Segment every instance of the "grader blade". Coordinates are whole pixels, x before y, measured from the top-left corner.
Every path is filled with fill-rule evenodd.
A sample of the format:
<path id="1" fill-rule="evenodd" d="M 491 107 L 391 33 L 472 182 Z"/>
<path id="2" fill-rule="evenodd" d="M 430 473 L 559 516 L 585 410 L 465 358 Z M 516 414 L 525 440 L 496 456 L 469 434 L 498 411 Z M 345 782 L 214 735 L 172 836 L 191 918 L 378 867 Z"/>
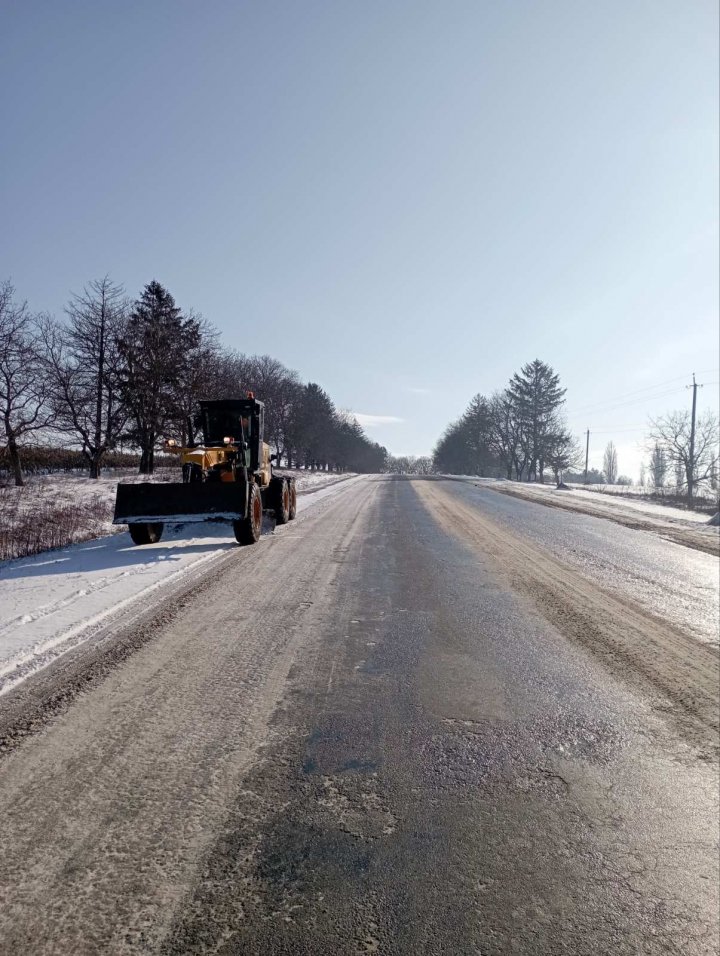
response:
<path id="1" fill-rule="evenodd" d="M 224 482 L 152 483 L 147 482 L 135 484 L 118 484 L 113 524 L 193 522 L 199 522 L 212 519 L 241 520 L 246 516 L 246 486 L 244 482 Z"/>

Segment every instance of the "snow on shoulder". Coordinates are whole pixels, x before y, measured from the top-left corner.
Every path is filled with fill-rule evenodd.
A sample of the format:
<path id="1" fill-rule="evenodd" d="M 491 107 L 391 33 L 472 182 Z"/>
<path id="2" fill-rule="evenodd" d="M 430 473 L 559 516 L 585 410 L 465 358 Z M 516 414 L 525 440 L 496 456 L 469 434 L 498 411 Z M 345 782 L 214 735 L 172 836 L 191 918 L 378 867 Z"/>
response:
<path id="1" fill-rule="evenodd" d="M 133 545 L 127 532 L 110 534 L 61 549 L 3 563 L 0 567 L 0 694 L 5 693 L 19 682 L 109 625 L 131 621 L 147 609 L 147 599 L 162 589 L 158 596 L 164 598 L 175 585 L 185 585 L 189 576 L 208 570 L 238 548 L 228 523 L 168 525 L 161 542 L 140 547 Z M 340 476 L 324 474 L 325 480 L 299 481 L 298 513 L 302 514 L 327 498 L 343 493 L 363 477 L 358 476 L 335 480 Z M 264 524 L 263 534 L 284 533 L 286 528 L 275 529 L 273 519 L 267 518 Z"/>

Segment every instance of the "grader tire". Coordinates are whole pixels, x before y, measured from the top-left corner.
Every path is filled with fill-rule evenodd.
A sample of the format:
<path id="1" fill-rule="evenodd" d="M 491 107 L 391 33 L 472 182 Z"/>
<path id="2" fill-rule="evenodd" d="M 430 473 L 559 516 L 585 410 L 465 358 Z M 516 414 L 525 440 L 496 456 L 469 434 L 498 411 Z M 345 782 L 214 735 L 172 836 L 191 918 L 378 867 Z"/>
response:
<path id="1" fill-rule="evenodd" d="M 289 493 L 289 503 L 288 516 L 289 520 L 294 520 L 297 513 L 297 492 L 294 478 L 288 481 Z"/>
<path id="2" fill-rule="evenodd" d="M 248 512 L 246 518 L 233 522 L 233 528 L 236 540 L 241 546 L 256 544 L 261 535 L 262 527 L 263 509 L 261 493 L 257 485 L 251 484 L 249 489 Z"/>
<path id="3" fill-rule="evenodd" d="M 134 544 L 141 545 L 153 544 L 159 542 L 162 536 L 164 527 L 164 523 L 132 523 L 128 525 L 129 533 Z"/>
<path id="4" fill-rule="evenodd" d="M 276 525 L 283 525 L 287 523 L 290 517 L 290 503 L 291 497 L 289 481 L 283 479 L 277 491 L 276 500 L 274 509 Z"/>
<path id="5" fill-rule="evenodd" d="M 202 482 L 202 469 L 197 463 L 185 463 L 182 467 L 182 477 L 183 483 Z"/>

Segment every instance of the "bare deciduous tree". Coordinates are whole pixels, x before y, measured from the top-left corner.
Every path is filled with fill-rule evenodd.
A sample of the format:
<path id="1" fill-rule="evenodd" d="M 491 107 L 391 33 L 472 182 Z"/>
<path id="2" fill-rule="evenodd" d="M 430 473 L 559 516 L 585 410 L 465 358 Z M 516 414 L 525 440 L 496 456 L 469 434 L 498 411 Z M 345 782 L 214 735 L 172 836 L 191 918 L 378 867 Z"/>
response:
<path id="1" fill-rule="evenodd" d="M 224 351 L 219 357 L 213 397 L 242 396 L 246 390 L 251 390 L 265 402 L 265 438 L 274 448 L 275 452 L 290 463 L 295 451 L 289 439 L 294 409 L 302 399 L 303 385 L 297 373 L 269 355 L 250 356 Z"/>
<path id="2" fill-rule="evenodd" d="M 718 456 L 718 421 L 716 416 L 709 412 L 697 417 L 694 439 L 694 445 L 691 439 L 691 414 L 687 411 L 676 411 L 651 421 L 650 439 L 663 450 L 668 462 L 674 468 L 678 491 L 684 490 L 689 500 L 694 497 L 699 484 L 711 478 L 713 462 Z"/>
<path id="3" fill-rule="evenodd" d="M 15 303 L 13 285 L 8 280 L 0 285 L 0 416 L 16 486 L 24 485 L 21 462 L 20 446 L 25 435 L 47 428 L 53 420 L 53 414 L 47 403 L 47 389 L 46 376 L 40 359 L 36 317 L 32 316 L 25 302 Z"/>
<path id="4" fill-rule="evenodd" d="M 194 442 L 196 438 L 195 431 L 197 404 L 200 399 L 227 397 L 227 393 L 218 390 L 217 371 L 221 361 L 221 352 L 218 342 L 219 334 L 212 324 L 190 309 L 185 315 L 186 320 L 196 323 L 199 335 L 194 343 L 189 343 L 185 360 L 178 366 L 175 384 L 175 407 L 167 422 L 169 429 L 176 429 L 182 445 Z"/>
<path id="5" fill-rule="evenodd" d="M 273 445 L 276 453 L 285 456 L 289 453 L 288 443 L 289 429 L 294 407 L 301 398 L 302 384 L 297 373 L 269 355 L 250 357 L 246 374 L 246 380 L 250 389 L 263 398 L 266 404 L 265 416 L 266 437 L 268 442 Z"/>
<path id="6" fill-rule="evenodd" d="M 655 442 L 651 449 L 650 456 L 650 476 L 652 485 L 655 490 L 661 490 L 665 484 L 665 480 L 668 468 L 668 464 L 664 449 L 661 445 Z"/>
<path id="7" fill-rule="evenodd" d="M 502 463 L 505 469 L 508 480 L 512 478 L 514 473 L 517 480 L 522 478 L 527 461 L 526 444 L 523 440 L 523 434 L 522 427 L 514 415 L 512 403 L 506 391 L 493 394 L 490 401 L 491 419 L 490 446 L 495 455 Z"/>
<path id="8" fill-rule="evenodd" d="M 113 284 L 108 276 L 90 283 L 81 294 L 73 295 L 66 309 L 68 321 L 64 325 L 47 318 L 42 324 L 45 359 L 55 420 L 54 428 L 78 443 L 89 466 L 91 478 L 99 478 L 104 454 L 116 445 L 126 420 L 125 412 L 118 393 L 119 341 L 124 333 L 129 310 L 122 288 Z"/>
<path id="9" fill-rule="evenodd" d="M 582 458 L 582 453 L 577 440 L 569 431 L 563 422 L 558 421 L 554 430 L 548 437 L 545 456 L 546 463 L 551 467 L 555 480 L 558 485 L 562 483 L 565 470 L 578 466 Z"/>
<path id="10" fill-rule="evenodd" d="M 413 475 L 426 476 L 434 473 L 434 468 L 432 459 L 427 456 L 389 456 L 387 463 L 387 470 L 392 473 L 406 475 Z"/>
<path id="11" fill-rule="evenodd" d="M 603 472 L 605 480 L 608 484 L 616 484 L 618 473 L 618 468 L 617 451 L 612 441 L 607 444 L 604 454 L 603 463 Z"/>

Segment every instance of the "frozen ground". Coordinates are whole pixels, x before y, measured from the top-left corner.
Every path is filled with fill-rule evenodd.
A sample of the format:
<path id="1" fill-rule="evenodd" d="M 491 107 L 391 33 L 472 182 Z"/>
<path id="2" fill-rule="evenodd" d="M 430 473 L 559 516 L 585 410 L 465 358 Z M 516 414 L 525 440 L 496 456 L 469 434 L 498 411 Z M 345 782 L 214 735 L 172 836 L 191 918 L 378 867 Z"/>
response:
<path id="1" fill-rule="evenodd" d="M 153 592 L 173 585 L 210 566 L 237 547 L 228 523 L 201 523 L 167 528 L 161 543 L 135 548 L 126 532 L 107 524 L 110 533 L 85 542 L 0 564 L 0 694 L 37 669 L 45 666 L 65 651 L 93 635 L 96 629 L 132 611 L 133 606 L 152 598 Z M 362 478 L 315 473 L 299 473 L 298 521 L 276 530 L 272 519 L 265 519 L 263 534 L 292 534 L 303 513 L 328 497 L 341 493 Z M 86 490 L 88 479 L 46 479 L 42 493 L 77 495 Z M 93 494 L 106 495 L 111 506 L 117 478 L 106 478 Z"/>

